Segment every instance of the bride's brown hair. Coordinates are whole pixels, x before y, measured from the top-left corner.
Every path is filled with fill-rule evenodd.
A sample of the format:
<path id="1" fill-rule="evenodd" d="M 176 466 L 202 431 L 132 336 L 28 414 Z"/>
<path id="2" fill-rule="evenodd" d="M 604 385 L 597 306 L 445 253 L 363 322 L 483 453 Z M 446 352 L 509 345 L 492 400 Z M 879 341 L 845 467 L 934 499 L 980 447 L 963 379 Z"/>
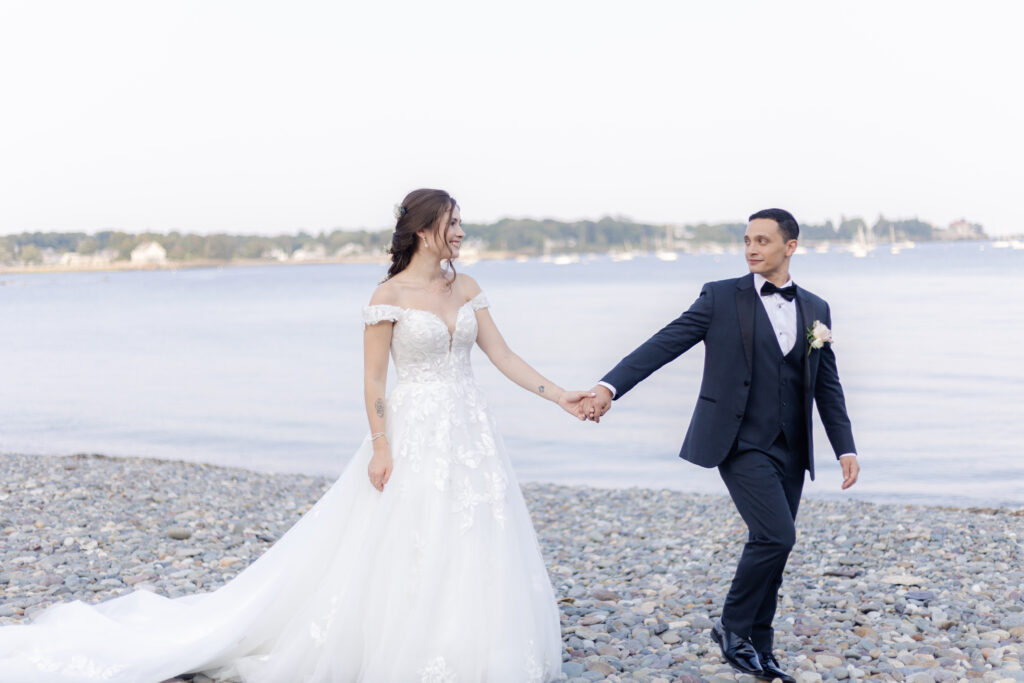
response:
<path id="1" fill-rule="evenodd" d="M 397 221 L 389 252 L 392 261 L 385 279 L 390 279 L 404 270 L 409 264 L 413 256 L 420 247 L 418 233 L 423 230 L 432 229 L 435 237 L 439 236 L 443 239 L 450 216 L 457 205 L 456 200 L 443 190 L 429 189 L 418 189 L 409 193 L 396 208 Z M 451 257 L 446 265 L 453 276 L 455 272 Z"/>

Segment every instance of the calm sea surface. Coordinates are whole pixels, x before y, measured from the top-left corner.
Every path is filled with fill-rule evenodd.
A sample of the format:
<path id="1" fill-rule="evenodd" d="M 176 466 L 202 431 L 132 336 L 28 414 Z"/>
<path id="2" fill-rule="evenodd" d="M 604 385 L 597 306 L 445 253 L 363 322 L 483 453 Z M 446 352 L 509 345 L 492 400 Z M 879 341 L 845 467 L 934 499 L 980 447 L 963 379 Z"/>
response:
<path id="1" fill-rule="evenodd" d="M 362 397 L 361 310 L 384 271 L 377 265 L 308 265 L 168 271 L 0 275 L 0 452 L 59 454 L 92 452 L 209 462 L 263 470 L 337 474 L 367 433 Z M 876 500 L 949 504 L 1024 504 L 1024 252 L 970 243 L 923 245 L 895 256 L 881 248 L 861 260 L 844 253 L 810 254 L 794 257 L 793 279 L 831 302 L 838 360 L 863 467 L 861 480 L 847 495 Z M 703 282 L 744 274 L 742 255 L 683 255 L 674 263 L 647 257 L 616 263 L 603 256 L 563 266 L 537 262 L 484 262 L 460 268 L 478 279 L 491 301 L 493 315 L 511 347 L 553 381 L 567 387 L 588 388 L 626 353 L 693 302 Z M 704 351 L 698 346 L 636 388 L 598 425 L 577 421 L 505 380 L 477 349 L 473 360 L 521 479 L 614 486 L 640 486 L 724 493 L 718 475 L 676 458 L 698 391 Z M 824 432 L 816 425 L 818 480 L 804 489 L 811 495 L 838 496 L 840 476 Z"/>

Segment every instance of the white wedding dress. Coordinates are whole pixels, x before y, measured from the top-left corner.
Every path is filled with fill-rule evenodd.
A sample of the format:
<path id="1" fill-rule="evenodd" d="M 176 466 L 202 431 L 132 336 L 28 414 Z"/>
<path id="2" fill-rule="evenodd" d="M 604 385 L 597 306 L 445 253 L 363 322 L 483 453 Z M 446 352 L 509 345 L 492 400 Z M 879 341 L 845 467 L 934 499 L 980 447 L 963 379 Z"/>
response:
<path id="1" fill-rule="evenodd" d="M 171 600 L 142 590 L 95 605 L 75 602 L 53 605 L 29 624 L 0 627 L 0 679 L 3 683 L 111 681 L 121 683 L 154 683 L 183 673 L 200 671 L 250 682 L 517 683 L 554 680 L 561 675 L 561 636 L 558 611 L 530 518 L 492 417 L 470 368 L 470 353 L 477 334 L 476 310 L 488 305 L 482 293 L 459 308 L 453 335 L 439 317 L 428 311 L 376 305 L 364 309 L 365 324 L 395 321 L 391 351 L 398 380 L 387 401 L 386 430 L 394 462 L 394 473 L 382 494 L 372 487 L 366 474 L 373 447 L 367 438 L 335 484 L 272 548 L 230 582 L 214 591 Z"/>

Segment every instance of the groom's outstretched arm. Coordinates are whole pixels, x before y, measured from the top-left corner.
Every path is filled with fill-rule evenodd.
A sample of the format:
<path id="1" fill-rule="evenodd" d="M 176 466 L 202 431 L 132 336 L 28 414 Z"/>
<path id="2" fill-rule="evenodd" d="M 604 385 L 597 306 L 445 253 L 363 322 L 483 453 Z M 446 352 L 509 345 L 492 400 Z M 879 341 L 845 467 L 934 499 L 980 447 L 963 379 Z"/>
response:
<path id="1" fill-rule="evenodd" d="M 699 296 L 687 311 L 661 329 L 618 363 L 601 381 L 615 387 L 615 399 L 621 397 L 637 384 L 667 363 L 673 360 L 705 338 L 711 321 L 714 301 L 714 291 L 710 284 L 705 284 Z"/>

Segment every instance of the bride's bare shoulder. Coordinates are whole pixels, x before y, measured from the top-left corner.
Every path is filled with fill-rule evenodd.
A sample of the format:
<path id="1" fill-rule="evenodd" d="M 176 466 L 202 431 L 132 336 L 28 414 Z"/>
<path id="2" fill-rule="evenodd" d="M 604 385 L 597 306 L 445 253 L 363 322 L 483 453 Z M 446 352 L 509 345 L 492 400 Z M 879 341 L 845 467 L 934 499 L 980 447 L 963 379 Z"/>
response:
<path id="1" fill-rule="evenodd" d="M 400 295 L 400 285 L 392 279 L 389 279 L 379 285 L 372 294 L 370 301 L 370 305 L 399 305 Z"/>
<path id="2" fill-rule="evenodd" d="M 468 275 L 459 272 L 455 277 L 453 285 L 467 302 L 482 292 L 481 288 L 475 279 Z"/>

